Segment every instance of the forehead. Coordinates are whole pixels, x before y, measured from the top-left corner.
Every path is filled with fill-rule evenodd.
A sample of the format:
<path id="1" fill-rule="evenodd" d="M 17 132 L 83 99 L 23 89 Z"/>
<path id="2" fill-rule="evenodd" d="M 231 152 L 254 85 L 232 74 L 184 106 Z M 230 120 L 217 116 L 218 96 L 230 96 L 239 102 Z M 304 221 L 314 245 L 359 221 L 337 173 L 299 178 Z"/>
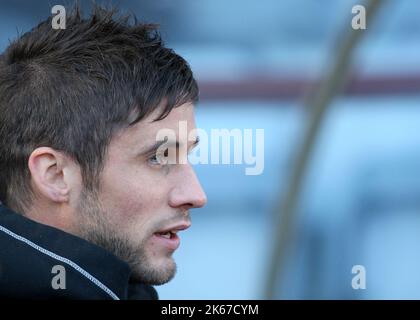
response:
<path id="1" fill-rule="evenodd" d="M 130 147 L 137 146 L 141 146 L 156 141 L 156 137 L 159 131 L 163 129 L 172 129 L 178 138 L 179 126 L 180 122 L 182 121 L 187 123 L 187 128 L 188 132 L 195 128 L 194 107 L 193 103 L 187 103 L 171 110 L 167 117 L 161 120 L 153 121 L 160 115 L 160 107 L 147 117 L 135 124 L 121 131 L 112 139 L 111 144 L 117 144 L 121 146 L 126 146 Z"/>

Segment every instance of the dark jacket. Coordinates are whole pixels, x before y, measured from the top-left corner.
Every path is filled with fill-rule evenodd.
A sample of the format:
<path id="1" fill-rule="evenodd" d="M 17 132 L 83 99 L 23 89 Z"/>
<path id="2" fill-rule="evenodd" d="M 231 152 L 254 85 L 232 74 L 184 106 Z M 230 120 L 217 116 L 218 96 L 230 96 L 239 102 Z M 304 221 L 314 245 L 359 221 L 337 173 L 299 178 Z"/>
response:
<path id="1" fill-rule="evenodd" d="M 157 292 L 153 287 L 139 283 L 130 283 L 130 269 L 128 265 L 109 252 L 82 239 L 54 228 L 33 221 L 12 211 L 0 203 L 0 298 L 37 299 L 130 299 L 158 299 Z M 57 276 L 66 281 L 57 281 Z"/>

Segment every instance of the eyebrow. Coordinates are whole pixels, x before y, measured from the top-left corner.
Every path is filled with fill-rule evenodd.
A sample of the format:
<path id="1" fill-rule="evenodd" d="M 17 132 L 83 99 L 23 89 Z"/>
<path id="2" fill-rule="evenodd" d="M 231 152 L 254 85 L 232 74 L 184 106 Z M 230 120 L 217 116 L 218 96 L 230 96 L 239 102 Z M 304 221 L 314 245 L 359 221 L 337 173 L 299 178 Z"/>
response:
<path id="1" fill-rule="evenodd" d="M 146 155 L 154 153 L 160 146 L 166 143 L 171 147 L 176 147 L 177 149 L 180 147 L 180 143 L 177 141 L 168 141 L 168 139 L 164 139 L 166 140 L 156 142 L 152 145 L 145 148 L 139 152 L 139 155 Z M 199 143 L 200 139 L 198 135 L 195 140 L 193 142 L 188 149 L 188 151 L 190 151 L 196 147 Z"/>

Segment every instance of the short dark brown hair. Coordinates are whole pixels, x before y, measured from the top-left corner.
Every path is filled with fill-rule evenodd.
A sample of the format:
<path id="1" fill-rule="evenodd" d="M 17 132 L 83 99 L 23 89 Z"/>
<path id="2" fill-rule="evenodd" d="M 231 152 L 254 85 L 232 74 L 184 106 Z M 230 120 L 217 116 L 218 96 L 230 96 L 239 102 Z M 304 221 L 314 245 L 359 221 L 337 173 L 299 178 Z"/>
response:
<path id="1" fill-rule="evenodd" d="M 87 188 L 94 188 L 97 184 L 99 175 L 103 167 L 107 147 L 116 131 L 136 123 L 155 110 L 161 101 L 168 101 L 157 120 L 163 119 L 173 108 L 188 102 L 195 102 L 198 97 L 198 87 L 190 68 L 185 60 L 163 44 L 156 25 L 139 23 L 134 15 L 122 15 L 114 8 L 108 9 L 95 5 L 89 17 L 84 19 L 80 8 L 76 5 L 67 16 L 65 30 L 56 30 L 51 27 L 51 17 L 13 42 L 0 57 L 0 200 L 10 207 L 22 212 L 30 206 L 32 197 L 28 159 L 34 149 L 41 146 L 47 146 L 63 152 L 71 157 L 80 165 L 84 184 Z"/>

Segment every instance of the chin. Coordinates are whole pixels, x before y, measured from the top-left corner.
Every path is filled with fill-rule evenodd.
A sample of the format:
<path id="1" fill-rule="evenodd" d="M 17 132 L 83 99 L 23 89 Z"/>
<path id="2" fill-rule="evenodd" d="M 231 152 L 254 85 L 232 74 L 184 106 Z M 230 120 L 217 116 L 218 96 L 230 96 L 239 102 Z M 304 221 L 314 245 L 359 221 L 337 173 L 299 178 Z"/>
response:
<path id="1" fill-rule="evenodd" d="M 177 269 L 176 264 L 172 257 L 165 257 L 161 258 L 157 261 L 150 261 L 155 259 L 152 257 L 151 259 L 147 259 L 140 261 L 134 266 L 132 266 L 132 279 L 146 284 L 153 285 L 161 285 L 166 283 L 173 279 L 176 273 Z"/>

